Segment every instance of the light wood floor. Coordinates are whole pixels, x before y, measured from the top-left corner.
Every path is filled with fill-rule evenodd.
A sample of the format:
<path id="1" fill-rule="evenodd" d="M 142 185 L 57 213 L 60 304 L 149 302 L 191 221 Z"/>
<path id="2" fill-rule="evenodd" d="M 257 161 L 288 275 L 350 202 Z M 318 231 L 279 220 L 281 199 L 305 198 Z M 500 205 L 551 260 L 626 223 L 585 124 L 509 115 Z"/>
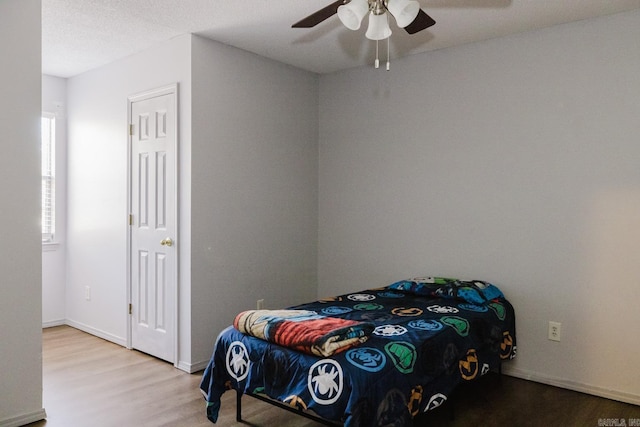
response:
<path id="1" fill-rule="evenodd" d="M 169 426 L 214 427 L 205 417 L 205 404 L 198 387 L 201 373 L 190 375 L 176 369 L 172 365 L 138 352 L 129 350 L 69 327 L 63 326 L 43 330 L 43 355 L 44 405 L 49 419 L 29 425 L 35 427 Z M 463 388 L 450 399 L 455 410 L 455 417 L 451 421 L 449 409 L 444 407 L 416 421 L 416 426 L 460 427 L 469 426 L 598 426 L 600 419 L 624 419 L 628 427 L 632 418 L 640 421 L 640 407 L 513 378 L 488 375 L 483 380 Z M 293 427 L 317 427 L 319 424 L 248 397 L 243 397 L 243 423 L 235 422 L 235 393 L 226 393 L 223 397 L 221 416 L 216 426 Z"/>

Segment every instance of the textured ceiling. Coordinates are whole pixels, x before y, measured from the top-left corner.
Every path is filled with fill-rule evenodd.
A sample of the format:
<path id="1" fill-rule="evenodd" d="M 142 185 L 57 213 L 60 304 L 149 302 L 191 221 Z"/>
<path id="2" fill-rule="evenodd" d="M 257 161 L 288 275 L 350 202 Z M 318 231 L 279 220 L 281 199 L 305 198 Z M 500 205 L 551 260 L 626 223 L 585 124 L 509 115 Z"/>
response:
<path id="1" fill-rule="evenodd" d="M 358 31 L 347 30 L 335 16 L 311 29 L 292 29 L 291 24 L 327 5 L 334 0 L 42 0 L 43 73 L 56 76 L 70 77 L 146 49 L 153 45 L 186 33 L 193 33 L 304 69 L 318 73 L 327 73 L 373 63 L 376 42 L 365 39 L 366 24 Z M 422 8 L 437 21 L 437 25 L 411 36 L 391 23 L 393 33 L 390 40 L 391 57 L 395 58 L 578 20 L 640 8 L 640 0 L 419 0 Z M 381 50 L 386 57 L 386 41 Z"/>

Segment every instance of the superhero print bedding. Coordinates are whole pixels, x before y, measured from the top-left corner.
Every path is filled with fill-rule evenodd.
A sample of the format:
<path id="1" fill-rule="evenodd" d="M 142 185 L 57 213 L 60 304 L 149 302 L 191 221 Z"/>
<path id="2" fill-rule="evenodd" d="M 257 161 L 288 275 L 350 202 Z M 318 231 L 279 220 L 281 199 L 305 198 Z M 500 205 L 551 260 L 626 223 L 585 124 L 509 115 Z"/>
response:
<path id="1" fill-rule="evenodd" d="M 401 281 L 383 288 L 365 290 L 291 307 L 284 314 L 247 312 L 239 314 L 234 324 L 220 334 L 200 385 L 207 402 L 206 409 L 208 419 L 215 423 L 218 417 L 221 394 L 230 389 L 255 396 L 263 396 L 325 420 L 341 423 L 348 427 L 363 427 L 384 425 L 411 426 L 413 417 L 442 405 L 459 384 L 479 378 L 491 370 L 498 370 L 501 363 L 516 357 L 515 313 L 512 306 L 497 287 L 485 281 L 466 281 L 444 278 L 421 278 Z M 343 336 L 352 341 L 328 353 L 314 351 L 313 342 L 296 347 L 295 336 L 301 336 L 298 321 L 313 321 L 307 325 L 321 332 L 312 335 L 314 341 L 322 341 L 335 336 L 336 330 L 348 333 Z M 273 321 L 274 332 L 283 326 L 287 338 L 283 341 L 268 340 L 267 320 Z M 255 324 L 262 325 L 262 334 L 243 334 L 236 327 L 250 333 L 245 323 L 247 316 L 252 316 Z M 328 322 L 325 327 L 318 327 L 324 321 Z"/>

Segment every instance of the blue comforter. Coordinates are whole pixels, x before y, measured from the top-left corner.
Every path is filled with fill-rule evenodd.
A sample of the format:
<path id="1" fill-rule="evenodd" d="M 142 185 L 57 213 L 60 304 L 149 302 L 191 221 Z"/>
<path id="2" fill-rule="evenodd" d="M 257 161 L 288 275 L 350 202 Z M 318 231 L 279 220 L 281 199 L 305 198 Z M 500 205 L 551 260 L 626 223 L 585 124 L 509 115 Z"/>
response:
<path id="1" fill-rule="evenodd" d="M 479 378 L 516 355 L 515 317 L 513 308 L 498 289 L 486 282 L 464 282 L 445 278 L 436 283 L 429 278 L 425 287 L 425 279 L 416 280 L 413 287 L 404 280 L 385 288 L 365 290 L 290 308 L 311 311 L 323 316 L 373 323 L 375 329 L 366 342 L 330 357 L 322 357 L 296 351 L 242 333 L 230 326 L 219 335 L 210 363 L 206 369 L 200 386 L 207 400 L 207 416 L 213 422 L 217 421 L 221 395 L 230 388 L 256 394 L 262 394 L 330 420 L 342 422 L 348 427 L 359 427 L 385 425 L 410 426 L 414 416 L 440 406 L 447 399 L 458 384 Z M 443 283 L 449 288 L 465 289 L 461 292 L 433 293 L 424 289 L 443 288 Z M 467 297 L 469 286 L 477 292 L 471 299 Z"/>

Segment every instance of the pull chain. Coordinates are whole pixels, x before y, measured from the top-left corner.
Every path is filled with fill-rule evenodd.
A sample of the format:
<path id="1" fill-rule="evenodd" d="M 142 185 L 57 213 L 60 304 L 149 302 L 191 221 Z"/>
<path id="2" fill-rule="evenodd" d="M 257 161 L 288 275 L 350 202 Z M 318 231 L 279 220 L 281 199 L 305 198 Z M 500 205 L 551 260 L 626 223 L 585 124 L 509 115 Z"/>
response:
<path id="1" fill-rule="evenodd" d="M 390 69 L 390 37 L 388 37 L 387 40 L 387 57 L 386 70 L 389 71 Z"/>
<path id="2" fill-rule="evenodd" d="M 390 36 L 386 36 L 387 42 L 387 53 L 386 70 L 389 71 L 390 69 Z M 374 68 L 378 69 L 380 65 L 379 54 L 379 40 L 376 39 L 376 55 L 374 63 Z M 386 15 L 387 23 L 387 27 L 389 22 L 389 17 L 387 13 Z"/>

